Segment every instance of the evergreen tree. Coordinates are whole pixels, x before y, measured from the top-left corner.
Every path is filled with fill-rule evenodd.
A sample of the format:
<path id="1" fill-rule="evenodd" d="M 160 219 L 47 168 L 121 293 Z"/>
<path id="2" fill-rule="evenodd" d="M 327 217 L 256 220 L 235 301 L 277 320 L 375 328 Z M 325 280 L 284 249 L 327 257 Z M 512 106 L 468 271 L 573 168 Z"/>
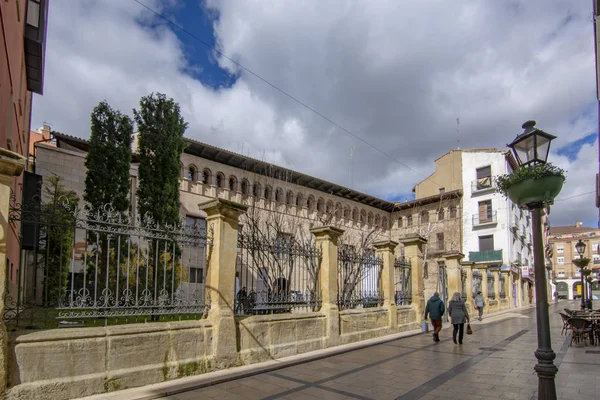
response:
<path id="1" fill-rule="evenodd" d="M 62 297 L 66 294 L 68 283 L 73 244 L 75 233 L 75 213 L 79 200 L 75 192 L 67 189 L 62 185 L 60 176 L 50 176 L 45 189 L 47 201 L 42 204 L 42 213 L 46 222 L 43 226 L 43 231 L 41 235 L 44 239 L 39 253 L 46 256 L 46 274 L 44 280 L 44 290 L 49 306 L 58 306 Z"/>
<path id="2" fill-rule="evenodd" d="M 85 161 L 85 165 L 87 169 L 84 199 L 88 204 L 89 209 L 95 212 L 106 204 L 111 204 L 115 211 L 124 212 L 129 209 L 130 171 L 133 126 L 130 118 L 111 108 L 106 101 L 101 101 L 93 110 L 91 114 L 91 134 L 90 141 L 91 147 Z"/>
<path id="3" fill-rule="evenodd" d="M 140 110 L 134 110 L 135 120 L 138 126 L 140 163 L 138 172 L 139 176 L 138 202 L 140 214 L 144 219 L 148 214 L 159 225 L 171 224 L 176 226 L 179 221 L 180 199 L 179 192 L 180 158 L 185 146 L 185 142 L 183 137 L 187 124 L 181 115 L 178 103 L 162 94 L 153 94 L 143 97 L 140 101 Z"/>

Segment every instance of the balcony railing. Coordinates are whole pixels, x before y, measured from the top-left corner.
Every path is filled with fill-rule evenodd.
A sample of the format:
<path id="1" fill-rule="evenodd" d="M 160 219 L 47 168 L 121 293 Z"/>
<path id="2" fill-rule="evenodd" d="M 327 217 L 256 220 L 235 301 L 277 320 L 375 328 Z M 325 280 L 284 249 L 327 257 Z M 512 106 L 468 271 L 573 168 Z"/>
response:
<path id="1" fill-rule="evenodd" d="M 486 250 L 484 251 L 469 252 L 469 260 L 472 262 L 483 262 L 502 261 L 502 250 Z"/>
<path id="2" fill-rule="evenodd" d="M 485 177 L 487 178 L 483 178 L 476 180 L 472 181 L 472 192 L 473 194 L 487 191 L 491 191 L 496 189 L 496 185 L 495 180 L 491 177 Z"/>
<path id="3" fill-rule="evenodd" d="M 593 262 L 593 264 L 600 264 L 600 259 L 594 259 Z"/>
<path id="4" fill-rule="evenodd" d="M 496 224 L 497 222 L 497 211 L 489 211 L 489 212 L 473 215 L 472 218 L 473 227 L 475 227 L 492 224 Z"/>

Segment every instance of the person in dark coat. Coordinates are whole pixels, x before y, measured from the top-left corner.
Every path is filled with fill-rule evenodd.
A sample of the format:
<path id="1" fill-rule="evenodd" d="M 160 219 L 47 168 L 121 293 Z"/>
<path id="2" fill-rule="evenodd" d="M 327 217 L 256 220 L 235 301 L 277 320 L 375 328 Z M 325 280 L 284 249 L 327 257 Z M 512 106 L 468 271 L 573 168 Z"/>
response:
<path id="1" fill-rule="evenodd" d="M 442 328 L 442 317 L 445 312 L 445 306 L 443 302 L 439 297 L 439 293 L 435 292 L 431 298 L 427 302 L 425 310 L 425 319 L 427 319 L 429 315 L 430 317 L 434 331 L 433 334 L 433 339 L 436 343 L 440 341 L 439 337 L 439 333 Z"/>
<path id="2" fill-rule="evenodd" d="M 457 341 L 457 332 L 458 334 L 458 344 L 462 344 L 463 340 L 464 328 L 464 324 L 470 321 L 467 309 L 465 304 L 461 297 L 460 293 L 456 292 L 453 296 L 448 305 L 448 312 L 451 319 L 451 323 L 453 324 L 453 341 L 456 345 Z"/>

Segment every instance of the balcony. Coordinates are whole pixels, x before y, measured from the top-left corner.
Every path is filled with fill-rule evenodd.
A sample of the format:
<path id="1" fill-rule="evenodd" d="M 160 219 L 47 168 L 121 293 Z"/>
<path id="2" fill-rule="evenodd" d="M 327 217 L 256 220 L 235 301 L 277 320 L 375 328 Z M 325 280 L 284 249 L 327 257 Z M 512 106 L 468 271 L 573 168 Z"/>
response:
<path id="1" fill-rule="evenodd" d="M 473 215 L 472 218 L 473 227 L 480 227 L 488 225 L 492 225 L 497 224 L 497 212 L 495 211 L 489 211 L 485 213 L 481 213 L 477 215 Z"/>
<path id="2" fill-rule="evenodd" d="M 496 191 L 496 185 L 495 180 L 491 177 L 486 177 L 472 181 L 472 195 L 487 193 L 486 192 Z"/>
<path id="3" fill-rule="evenodd" d="M 502 250 L 484 250 L 486 251 L 469 252 L 469 260 L 476 263 L 479 262 L 502 262 Z"/>
<path id="4" fill-rule="evenodd" d="M 600 264 L 600 259 L 594 259 L 593 262 L 593 264 Z"/>

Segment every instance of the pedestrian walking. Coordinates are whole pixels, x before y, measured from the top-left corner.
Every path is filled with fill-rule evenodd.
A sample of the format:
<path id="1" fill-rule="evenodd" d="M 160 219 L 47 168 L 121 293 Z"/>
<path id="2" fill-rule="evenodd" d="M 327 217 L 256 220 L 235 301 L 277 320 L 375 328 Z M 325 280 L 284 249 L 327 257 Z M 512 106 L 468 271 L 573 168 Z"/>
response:
<path id="1" fill-rule="evenodd" d="M 477 291 L 477 295 L 474 300 L 475 302 L 475 307 L 478 311 L 479 312 L 479 316 L 478 318 L 480 322 L 482 320 L 483 312 L 485 304 L 485 301 L 480 291 L 478 293 Z"/>
<path id="2" fill-rule="evenodd" d="M 457 333 L 458 335 L 458 344 L 463 344 L 464 328 L 465 323 L 469 323 L 469 317 L 467 309 L 465 304 L 461 297 L 460 293 L 456 292 L 452 297 L 452 298 L 448 305 L 448 313 L 451 319 L 451 323 L 453 324 L 453 342 L 457 345 Z"/>
<path id="3" fill-rule="evenodd" d="M 555 291 L 554 293 L 555 303 L 558 303 L 559 295 L 558 291 Z"/>
<path id="4" fill-rule="evenodd" d="M 431 320 L 434 331 L 433 332 L 433 339 L 436 343 L 440 341 L 439 337 L 439 333 L 442 328 L 442 317 L 445 312 L 445 306 L 443 302 L 439 297 L 439 293 L 435 292 L 431 298 L 427 302 L 425 310 L 425 320 L 429 316 Z"/>

